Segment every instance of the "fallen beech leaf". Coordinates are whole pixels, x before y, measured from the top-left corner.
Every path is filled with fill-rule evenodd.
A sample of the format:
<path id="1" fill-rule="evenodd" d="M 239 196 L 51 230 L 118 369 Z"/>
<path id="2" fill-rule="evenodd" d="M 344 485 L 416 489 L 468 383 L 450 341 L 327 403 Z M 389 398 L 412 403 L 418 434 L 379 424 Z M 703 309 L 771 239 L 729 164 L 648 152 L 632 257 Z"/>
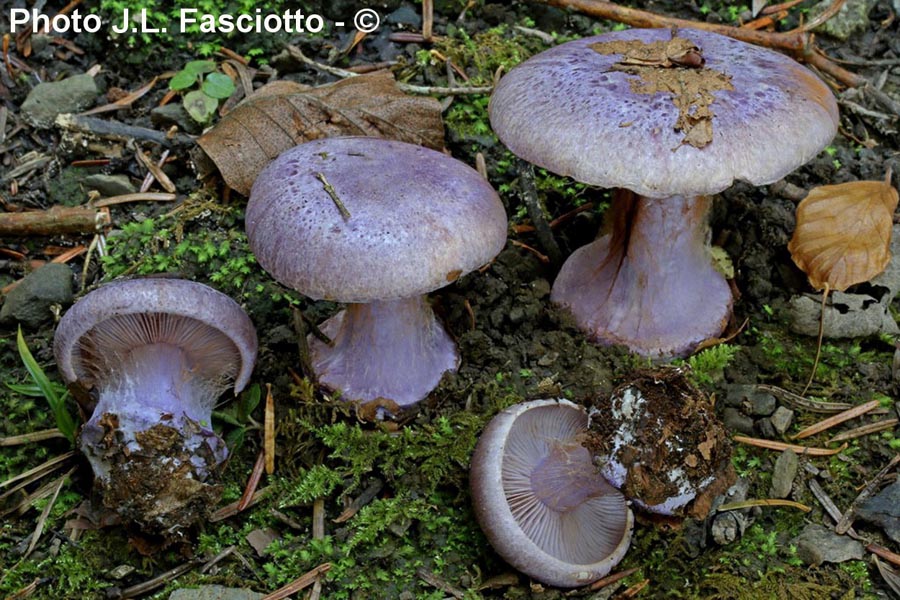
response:
<path id="1" fill-rule="evenodd" d="M 890 170 L 884 181 L 860 181 L 814 188 L 798 206 L 796 228 L 788 247 L 794 261 L 807 275 L 813 288 L 843 291 L 853 284 L 867 281 L 884 270 L 890 259 L 890 244 L 893 213 L 898 203 L 898 193 L 890 184 Z"/>
<path id="2" fill-rule="evenodd" d="M 216 165 L 229 187 L 247 196 L 258 173 L 284 150 L 313 139 L 346 135 L 358 135 L 384 137 L 442 150 L 444 136 L 440 104 L 435 98 L 409 96 L 398 89 L 392 75 L 387 72 L 377 72 L 314 88 L 283 82 L 274 82 L 262 88 L 232 110 L 212 129 L 197 140 L 199 145 Z"/>

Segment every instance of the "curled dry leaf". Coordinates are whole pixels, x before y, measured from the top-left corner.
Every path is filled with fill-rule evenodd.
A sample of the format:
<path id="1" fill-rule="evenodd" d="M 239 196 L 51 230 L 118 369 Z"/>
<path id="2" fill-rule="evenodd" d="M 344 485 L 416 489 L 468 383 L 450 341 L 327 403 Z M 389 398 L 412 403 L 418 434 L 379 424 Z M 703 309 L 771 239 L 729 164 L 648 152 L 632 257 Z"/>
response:
<path id="1" fill-rule="evenodd" d="M 890 259 L 890 244 L 894 211 L 898 203 L 898 193 L 890 184 L 890 171 L 884 181 L 860 181 L 814 188 L 798 206 L 796 228 L 788 247 L 794 261 L 807 275 L 812 286 L 817 289 L 845 290 L 851 285 L 869 280 L 884 270 Z"/>
<path id="2" fill-rule="evenodd" d="M 283 151 L 307 141 L 324 137 L 359 135 L 389 138 L 439 149 L 443 148 L 443 129 L 440 104 L 435 98 L 409 96 L 398 89 L 392 75 L 387 72 L 378 72 L 342 80 L 336 83 L 313 88 L 283 81 L 274 82 L 260 89 L 230 112 L 211 130 L 198 139 L 198 144 L 218 168 L 227 184 L 241 194 L 248 195 L 258 173 Z"/>

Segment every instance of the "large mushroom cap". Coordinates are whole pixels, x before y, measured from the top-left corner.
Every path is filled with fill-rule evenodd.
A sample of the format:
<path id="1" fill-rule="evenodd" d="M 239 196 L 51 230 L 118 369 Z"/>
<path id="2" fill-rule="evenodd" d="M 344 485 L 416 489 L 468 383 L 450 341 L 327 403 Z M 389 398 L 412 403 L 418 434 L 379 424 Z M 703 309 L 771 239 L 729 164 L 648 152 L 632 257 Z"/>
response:
<path id="1" fill-rule="evenodd" d="M 685 133 L 674 128 L 680 114 L 669 92 L 636 93 L 638 76 L 616 69 L 623 54 L 598 52 L 592 44 L 638 40 L 647 44 L 672 40 L 672 29 L 632 29 L 571 41 L 541 53 L 517 66 L 498 83 L 490 102 L 490 123 L 500 139 L 517 155 L 534 164 L 592 185 L 627 188 L 645 197 L 690 196 L 716 194 L 740 179 L 758 186 L 776 181 L 810 159 L 831 141 L 838 127 L 838 106 L 827 86 L 807 69 L 786 56 L 721 35 L 692 29 L 677 29 L 677 36 L 691 41 L 701 50 L 707 68 L 727 75 L 733 89 L 716 89 L 708 107 L 712 112 L 712 141 L 700 148 L 684 143 Z"/>
<path id="2" fill-rule="evenodd" d="M 167 343 L 181 348 L 189 358 L 193 368 L 199 375 L 218 380 L 224 374 L 238 392 L 248 383 L 254 364 L 257 350 L 257 337 L 251 320 L 236 302 L 229 297 L 203 284 L 185 280 L 160 278 L 148 278 L 119 281 L 104 285 L 81 298 L 62 318 L 55 334 L 54 351 L 59 368 L 67 382 L 96 383 L 118 357 L 124 356 L 132 349 L 146 344 Z"/>
<path id="3" fill-rule="evenodd" d="M 497 194 L 474 169 L 439 152 L 411 144 L 368 137 L 317 139 L 286 151 L 264 169 L 254 183 L 246 213 L 246 227 L 252 250 L 260 263 L 276 280 L 312 298 L 358 303 L 405 298 L 430 292 L 485 264 L 501 250 L 506 240 L 506 214 Z"/>
<path id="4" fill-rule="evenodd" d="M 588 425 L 588 416 L 584 409 L 568 401 L 542 399 L 517 404 L 499 413 L 482 433 L 472 459 L 470 482 L 476 516 L 492 547 L 512 566 L 544 583 L 566 587 L 584 585 L 603 577 L 622 559 L 630 544 L 633 516 L 623 496 L 604 479 L 592 462 L 591 454 L 582 444 Z"/>

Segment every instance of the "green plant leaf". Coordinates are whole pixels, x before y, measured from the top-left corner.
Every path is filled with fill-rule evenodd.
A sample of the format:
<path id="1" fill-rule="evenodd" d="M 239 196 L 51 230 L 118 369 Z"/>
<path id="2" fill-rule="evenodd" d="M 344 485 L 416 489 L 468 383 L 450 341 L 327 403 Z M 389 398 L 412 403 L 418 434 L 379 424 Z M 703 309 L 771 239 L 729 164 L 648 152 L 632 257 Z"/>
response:
<path id="1" fill-rule="evenodd" d="M 234 83 L 226 74 L 214 72 L 207 75 L 201 87 L 202 91 L 210 97 L 218 99 L 226 99 L 232 95 L 236 89 Z"/>
<path id="2" fill-rule="evenodd" d="M 60 396 L 44 372 L 33 357 L 25 342 L 20 325 L 17 335 L 17 346 L 20 357 L 29 374 L 46 399 L 55 417 L 57 426 L 70 442 L 74 444 L 76 427 L 75 420 L 65 407 L 65 401 L 68 394 Z"/>
<path id="3" fill-rule="evenodd" d="M 30 397 L 44 397 L 44 394 L 40 387 L 33 383 L 31 384 L 22 384 L 6 383 L 5 385 L 10 389 L 18 394 Z M 57 395 L 61 395 L 66 392 L 65 387 L 54 383 L 50 384 L 55 388 Z"/>
<path id="4" fill-rule="evenodd" d="M 192 118 L 199 123 L 204 123 L 208 122 L 218 105 L 218 101 L 199 90 L 195 90 L 185 95 L 183 101 L 183 105 Z"/>
<path id="5" fill-rule="evenodd" d="M 185 66 L 183 70 L 198 76 L 207 73 L 209 73 L 215 70 L 216 66 L 215 62 L 211 60 L 195 60 L 193 61 L 189 61 Z"/>
<path id="6" fill-rule="evenodd" d="M 169 81 L 169 89 L 177 91 L 187 89 L 193 86 L 198 81 L 198 75 L 194 73 L 184 70 L 182 70 L 175 74 Z"/>
<path id="7" fill-rule="evenodd" d="M 261 389 L 259 384 L 254 384 L 241 395 L 238 405 L 238 418 L 241 422 L 246 423 L 249 417 L 259 404 L 261 397 Z"/>

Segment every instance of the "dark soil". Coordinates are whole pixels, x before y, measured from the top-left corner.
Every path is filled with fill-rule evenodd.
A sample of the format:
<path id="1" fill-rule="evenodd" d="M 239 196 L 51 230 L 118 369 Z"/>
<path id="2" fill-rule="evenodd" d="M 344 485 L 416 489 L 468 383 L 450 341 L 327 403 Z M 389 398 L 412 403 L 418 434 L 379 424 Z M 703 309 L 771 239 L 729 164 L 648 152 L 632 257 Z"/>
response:
<path id="1" fill-rule="evenodd" d="M 230 519 L 201 521 L 184 540 L 163 544 L 145 532 L 108 523 L 86 462 L 76 462 L 45 520 L 39 518 L 63 471 L 57 471 L 0 499 L 0 593 L 16 598 L 109 597 L 184 564 L 182 574 L 140 594 L 161 599 L 177 588 L 213 584 L 270 592 L 328 561 L 333 567 L 322 580 L 321 598 L 562 598 L 564 594 L 516 574 L 493 553 L 474 521 L 467 490 L 468 458 L 479 432 L 493 414 L 515 401 L 562 396 L 589 406 L 606 404 L 612 391 L 652 365 L 622 348 L 590 345 L 568 316 L 548 302 L 557 267 L 531 229 L 522 175 L 529 167 L 508 153 L 488 128 L 485 96 L 456 96 L 444 112 L 447 146 L 454 157 L 473 165 L 479 152 L 511 218 L 510 242 L 491 265 L 432 295 L 433 306 L 459 344 L 463 363 L 417 409 L 377 422 L 314 387 L 302 369 L 297 340 L 302 323 L 320 323 L 339 309 L 333 302 L 311 302 L 279 286 L 249 258 L 241 213 L 246 199 L 228 190 L 216 173 L 201 182 L 194 144 L 173 142 L 165 170 L 177 189 L 176 202 L 113 205 L 108 256 L 98 262 L 97 251 L 69 260 L 77 295 L 115 277 L 165 272 L 207 283 L 240 300 L 257 327 L 261 349 L 253 381 L 263 400 L 271 383 L 278 424 L 276 470 L 260 484 L 268 491 L 257 504 Z M 785 308 L 791 296 L 813 291 L 786 251 L 794 226 L 795 190 L 854 180 L 879 180 L 893 167 L 895 188 L 900 170 L 899 120 L 863 93 L 837 88 L 842 103 L 841 131 L 827 150 L 786 178 L 787 187 L 736 184 L 714 202 L 711 240 L 731 257 L 736 304 L 726 351 L 715 347 L 689 361 L 707 414 L 686 424 L 695 438 L 724 450 L 733 433 L 783 440 L 773 427 L 772 406 L 763 409 L 734 391 L 737 384 L 769 384 L 800 394 L 812 367 L 816 340 L 791 334 Z M 892 592 L 867 554 L 864 560 L 808 567 L 798 557 L 792 540 L 807 523 L 834 524 L 808 486 L 813 479 L 845 511 L 863 486 L 898 452 L 896 428 L 853 441 L 836 457 L 803 457 L 790 497 L 812 511 L 772 507 L 743 509 L 740 539 L 721 546 L 711 536 L 712 517 L 661 520 L 640 513 L 632 548 L 619 568 L 639 570 L 606 591 L 575 594 L 600 599 L 629 588 L 646 598 L 888 598 Z M 123 174 L 138 186 L 148 172 L 134 156 L 137 147 L 159 162 L 163 149 L 159 144 L 135 139 L 115 140 L 34 127 L 21 118 L 20 107 L 37 82 L 61 80 L 100 64 L 98 107 L 200 57 L 202 38 L 159 36 L 130 47 L 101 35 L 65 33 L 58 40 L 35 36 L 30 56 L 12 42 L 8 55 L 15 60 L 0 68 L 0 201 L 5 212 L 87 203 L 86 175 Z M 617 24 L 531 2 L 501 3 L 436 1 L 434 44 L 390 40 L 391 33 L 418 33 L 420 5 L 396 1 L 373 3 L 385 24 L 354 46 L 351 29 L 299 36 L 261 35 L 219 40 L 239 54 L 252 55 L 256 88 L 274 76 L 316 86 L 336 79 L 287 58 L 280 47 L 291 42 L 314 60 L 345 68 L 391 61 L 396 78 L 416 85 L 445 86 L 450 72 L 457 86 L 489 84 L 494 73 L 548 47 L 535 30 L 568 39 L 611 30 Z M 896 336 L 886 334 L 848 340 L 826 340 L 817 376 L 808 394 L 829 402 L 882 401 L 880 412 L 846 424 L 843 430 L 890 416 L 897 403 Z M 843 42 L 822 34 L 815 39 L 823 50 L 900 101 L 900 19 L 889 0 L 876 0 L 865 25 Z M 593 189 L 537 170 L 534 183 L 548 222 L 567 214 L 552 232 L 564 256 L 594 238 L 611 197 L 609 190 Z M 261 448 L 262 400 L 256 405 L 251 393 L 223 401 L 215 424 L 234 450 L 223 475 L 224 503 L 238 501 Z M 92 235 L 0 239 L 0 285 L 6 285 L 72 246 L 91 244 Z M 20 435 L 56 426 L 44 400 L 2 386 L 0 436 Z M 735 443 L 731 463 L 751 498 L 768 498 L 777 453 Z M 0 448 L 0 480 L 6 480 L 70 449 L 68 442 L 58 439 Z M 733 24 L 747 8 L 724 3 L 660 1 L 630 3 L 662 15 Z M 161 82 L 129 107 L 95 116 L 164 132 L 170 128 L 149 118 L 169 88 Z M 16 323 L 0 323 L 0 384 L 31 382 L 16 349 Z M 42 326 L 24 330 L 25 342 L 52 382 L 62 382 L 52 358 L 53 315 L 49 308 Z M 311 2 L 308 9 L 334 18 L 353 14 L 366 2 Z M 775 403 L 796 412 L 790 434 L 824 417 L 796 405 L 784 394 Z M 900 551 L 877 526 L 858 521 L 854 528 L 866 540 Z M 776 27 L 784 32 L 808 17 L 806 1 Z M 9 172 L 35 158 L 46 157 L 37 167 L 11 177 Z M 827 446 L 832 431 L 802 441 L 810 446 Z M 315 537 L 317 511 L 324 510 L 324 540 Z M 43 533 L 27 558 L 31 535 L 40 519 Z M 725 421 L 726 432 L 707 420 L 710 407 Z M 8 1 L 0 10 L 0 30 L 8 31 Z M 686 464 L 699 458 L 691 454 L 671 458 Z M 200 566 L 221 553 L 223 557 L 201 573 Z M 679 405 L 670 403 L 671 414 L 683 418 Z"/>

